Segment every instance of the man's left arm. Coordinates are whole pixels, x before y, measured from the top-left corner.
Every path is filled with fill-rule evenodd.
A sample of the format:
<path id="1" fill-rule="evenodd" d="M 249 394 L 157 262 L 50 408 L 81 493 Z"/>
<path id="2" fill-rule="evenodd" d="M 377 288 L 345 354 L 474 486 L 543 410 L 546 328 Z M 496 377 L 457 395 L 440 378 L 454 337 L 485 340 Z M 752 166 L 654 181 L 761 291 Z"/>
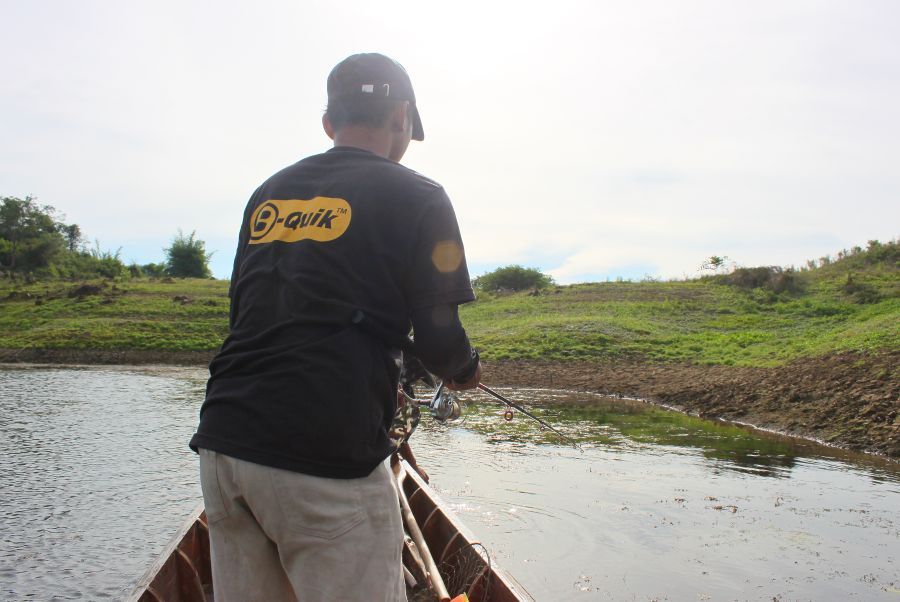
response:
<path id="1" fill-rule="evenodd" d="M 458 305 L 475 300 L 468 272 L 463 244 L 455 213 L 449 199 L 443 189 L 437 189 L 431 198 L 422 201 L 429 205 L 416 229 L 417 240 L 412 250 L 413 261 L 407 293 L 407 298 L 412 309 L 410 316 L 415 334 L 416 355 L 430 371 L 442 378 L 450 388 L 469 388 L 477 386 L 480 373 L 480 364 L 477 352 L 473 349 L 458 314 Z"/>
<path id="2" fill-rule="evenodd" d="M 479 380 L 472 377 L 480 376 L 480 362 L 477 351 L 473 348 L 459 318 L 457 305 L 453 303 L 422 308 L 412 313 L 412 320 L 415 337 L 416 356 L 430 372 L 434 373 L 447 383 L 449 388 L 467 389 L 477 386 Z"/>

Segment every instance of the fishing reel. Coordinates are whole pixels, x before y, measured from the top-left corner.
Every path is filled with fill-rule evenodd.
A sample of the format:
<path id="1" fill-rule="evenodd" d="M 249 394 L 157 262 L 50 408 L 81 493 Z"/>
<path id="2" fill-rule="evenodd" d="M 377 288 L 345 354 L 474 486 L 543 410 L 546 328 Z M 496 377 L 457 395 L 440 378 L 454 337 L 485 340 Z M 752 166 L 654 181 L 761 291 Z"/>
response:
<path id="1" fill-rule="evenodd" d="M 440 423 L 453 422 L 461 418 L 462 409 L 456 394 L 445 387 L 443 382 L 436 380 L 416 357 L 404 351 L 401 368 L 400 383 L 400 388 L 403 401 L 400 405 L 416 406 L 416 425 L 418 421 L 418 408 L 427 406 L 432 417 Z M 430 401 L 416 398 L 413 384 L 420 380 L 426 385 L 435 389 Z"/>
<path id="2" fill-rule="evenodd" d="M 462 412 L 460 404 L 456 394 L 446 388 L 442 382 L 438 387 L 428 405 L 432 417 L 439 422 L 451 422 L 459 419 Z"/>
<path id="3" fill-rule="evenodd" d="M 409 353 L 404 353 L 400 380 L 401 386 L 401 394 L 408 406 L 428 406 L 432 418 L 442 424 L 450 422 L 457 423 L 462 416 L 462 408 L 456 393 L 446 388 L 442 381 L 439 385 L 420 361 Z M 477 388 L 504 404 L 503 418 L 508 422 L 514 419 L 516 411 L 540 424 L 541 428 L 550 430 L 563 440 L 580 450 L 578 443 L 524 407 L 488 387 L 482 383 L 478 383 Z M 437 385 L 430 402 L 416 399 L 412 384 L 419 379 L 431 386 Z M 405 417 L 408 421 L 406 429 L 396 429 L 405 433 L 405 440 L 418 423 L 419 415 L 411 416 L 413 409 L 406 409 L 407 415 L 397 417 L 396 421 L 402 424 Z"/>

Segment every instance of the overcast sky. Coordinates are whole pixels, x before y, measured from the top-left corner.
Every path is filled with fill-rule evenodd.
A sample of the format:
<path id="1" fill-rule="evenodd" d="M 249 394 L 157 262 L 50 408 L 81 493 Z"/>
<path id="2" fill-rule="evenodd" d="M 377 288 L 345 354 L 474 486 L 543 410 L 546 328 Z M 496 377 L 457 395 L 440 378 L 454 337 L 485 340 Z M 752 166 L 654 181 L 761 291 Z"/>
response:
<path id="1" fill-rule="evenodd" d="M 542 268 L 563 283 L 624 278 L 691 276 L 710 254 L 726 255 L 741 265 L 794 265 L 872 239 L 891 240 L 900 233 L 900 2 L 793 1 L 450 2 L 145 2 L 0 0 L 0 73 L 0 196 L 33 196 L 63 212 L 104 249 L 121 248 L 124 261 L 162 261 L 164 248 L 179 228 L 206 241 L 216 277 L 229 277 L 243 206 L 260 182 L 282 167 L 331 146 L 321 127 L 326 75 L 344 56 L 361 51 L 382 51 L 403 63 L 411 75 L 426 133 L 424 143 L 413 143 L 403 163 L 443 183 L 455 205 L 473 276 L 512 262 Z"/>

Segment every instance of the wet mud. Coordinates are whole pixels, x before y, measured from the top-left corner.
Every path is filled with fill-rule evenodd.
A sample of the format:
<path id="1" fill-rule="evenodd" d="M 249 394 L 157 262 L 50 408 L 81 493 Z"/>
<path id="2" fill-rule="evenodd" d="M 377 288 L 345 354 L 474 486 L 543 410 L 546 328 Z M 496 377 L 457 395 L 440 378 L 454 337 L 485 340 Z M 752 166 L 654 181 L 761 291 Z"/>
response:
<path id="1" fill-rule="evenodd" d="M 873 354 L 849 353 L 798 360 L 783 366 L 771 368 L 755 368 L 627 361 L 567 362 L 524 360 L 484 362 L 484 381 L 492 386 L 520 386 L 568 389 L 639 398 L 666 405 L 703 417 L 731 420 L 792 435 L 815 439 L 850 449 L 880 454 L 900 460 L 900 351 Z M 0 351 L 0 362 L 71 364 L 151 364 L 204 365 L 212 358 L 214 351 L 66 350 L 4 350 Z"/>
<path id="2" fill-rule="evenodd" d="M 681 364 L 656 364 L 636 362 L 570 362 L 506 361 L 485 363 L 484 381 L 498 385 L 561 388 L 640 398 L 670 406 L 701 417 L 735 421 L 796 436 L 815 439 L 844 448 L 881 454 L 896 459 L 900 458 L 900 352 L 874 354 L 851 353 L 798 360 L 784 366 L 772 368 L 751 368 Z"/>

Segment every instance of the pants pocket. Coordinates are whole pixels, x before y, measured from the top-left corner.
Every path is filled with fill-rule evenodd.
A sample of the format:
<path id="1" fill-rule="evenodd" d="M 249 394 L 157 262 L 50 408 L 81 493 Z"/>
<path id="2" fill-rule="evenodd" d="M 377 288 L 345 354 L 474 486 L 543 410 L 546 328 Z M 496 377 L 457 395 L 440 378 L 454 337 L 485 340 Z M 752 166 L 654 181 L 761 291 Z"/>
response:
<path id="1" fill-rule="evenodd" d="M 361 498 L 358 479 L 330 479 L 275 469 L 270 474 L 272 488 L 275 494 L 281 512 L 284 527 L 287 531 L 323 539 L 334 539 L 346 533 L 365 520 L 365 514 Z"/>
<path id="2" fill-rule="evenodd" d="M 219 481 L 218 466 L 220 459 L 216 452 L 202 448 L 199 450 L 200 460 L 200 479 L 207 519 L 210 524 L 217 522 L 227 517 L 228 513 Z"/>

